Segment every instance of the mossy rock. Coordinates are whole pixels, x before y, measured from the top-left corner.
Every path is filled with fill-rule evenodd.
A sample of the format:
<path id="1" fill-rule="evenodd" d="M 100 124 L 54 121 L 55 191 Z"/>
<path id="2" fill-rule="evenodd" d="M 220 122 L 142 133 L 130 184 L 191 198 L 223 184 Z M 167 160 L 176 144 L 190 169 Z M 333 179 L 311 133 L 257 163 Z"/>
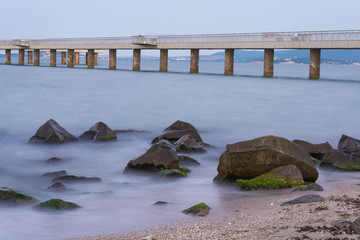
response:
<path id="1" fill-rule="evenodd" d="M 289 178 L 285 178 L 276 174 L 272 173 L 266 173 L 255 178 L 247 180 L 239 179 L 236 182 L 238 187 L 242 190 L 248 190 L 269 189 L 277 189 L 290 188 L 295 186 L 304 185 L 304 181 L 302 180 L 293 180 Z"/>
<path id="2" fill-rule="evenodd" d="M 33 203 L 38 202 L 38 200 L 30 196 L 25 195 L 18 192 L 12 189 L 6 188 L 7 187 L 3 187 L 1 188 L 0 189 L 0 203 L 4 203 L 18 205 L 29 204 Z"/>
<path id="3" fill-rule="evenodd" d="M 187 177 L 187 174 L 184 172 L 180 170 L 176 169 L 169 169 L 171 170 L 165 169 L 167 170 L 162 170 L 160 171 L 160 175 L 164 176 L 165 177 Z"/>
<path id="4" fill-rule="evenodd" d="M 311 184 L 301 185 L 299 186 L 293 190 L 294 192 L 297 191 L 323 191 L 324 189 L 319 185 L 315 183 L 309 183 Z"/>
<path id="5" fill-rule="evenodd" d="M 80 208 L 80 206 L 76 204 L 71 202 L 67 202 L 60 199 L 50 199 L 52 200 L 47 200 L 49 201 L 42 202 L 38 205 L 36 207 L 40 209 L 44 209 L 59 210 L 70 210 Z"/>
<path id="6" fill-rule="evenodd" d="M 189 208 L 182 211 L 183 213 L 188 214 L 192 214 L 196 216 L 204 216 L 208 215 L 211 208 L 203 202 Z"/>
<path id="7" fill-rule="evenodd" d="M 191 170 L 185 167 L 180 167 L 180 170 L 186 173 L 191 172 Z"/>

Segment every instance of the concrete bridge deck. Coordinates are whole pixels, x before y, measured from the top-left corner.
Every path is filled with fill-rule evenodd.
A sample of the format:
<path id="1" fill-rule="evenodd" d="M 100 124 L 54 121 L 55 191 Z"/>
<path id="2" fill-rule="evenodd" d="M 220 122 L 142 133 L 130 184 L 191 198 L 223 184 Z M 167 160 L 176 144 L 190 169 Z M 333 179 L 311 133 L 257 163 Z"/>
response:
<path id="1" fill-rule="evenodd" d="M 61 59 L 61 64 L 68 64 L 68 67 L 73 67 L 79 63 L 79 51 L 87 51 L 86 63 L 89 68 L 93 68 L 97 61 L 97 51 L 109 50 L 109 69 L 116 69 L 116 50 L 123 49 L 133 49 L 133 70 L 140 70 L 141 54 L 141 49 L 160 49 L 160 71 L 167 72 L 168 60 L 168 50 L 191 49 L 190 73 L 197 73 L 199 68 L 199 50 L 204 49 L 225 49 L 225 63 L 224 74 L 233 75 L 234 59 L 234 49 L 264 49 L 264 76 L 273 76 L 274 54 L 274 49 L 310 49 L 310 61 L 309 78 L 320 78 L 320 59 L 321 49 L 360 49 L 360 30 L 348 30 L 346 31 L 318 31 L 251 33 L 221 34 L 177 35 L 161 35 L 157 36 L 153 35 L 106 38 L 65 38 L 59 39 L 26 39 L 0 40 L 0 49 L 6 50 L 5 64 L 11 64 L 11 50 L 19 50 L 18 65 L 24 65 L 24 52 L 28 51 L 28 64 L 33 63 L 33 53 L 34 55 L 34 66 L 40 66 L 40 51 L 50 51 L 50 66 L 56 67 L 56 51 L 62 52 Z"/>

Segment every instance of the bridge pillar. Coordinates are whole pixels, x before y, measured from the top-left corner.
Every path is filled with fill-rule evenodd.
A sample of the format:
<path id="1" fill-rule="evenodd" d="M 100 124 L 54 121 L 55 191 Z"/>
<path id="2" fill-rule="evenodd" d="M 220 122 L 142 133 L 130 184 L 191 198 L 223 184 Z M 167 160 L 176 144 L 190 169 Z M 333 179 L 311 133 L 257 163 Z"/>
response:
<path id="1" fill-rule="evenodd" d="M 191 53 L 190 66 L 190 73 L 198 73 L 199 69 L 199 49 L 191 49 Z"/>
<path id="2" fill-rule="evenodd" d="M 94 49 L 88 49 L 87 56 L 87 68 L 91 68 L 90 69 L 94 68 L 94 64 L 95 54 Z"/>
<path id="3" fill-rule="evenodd" d="M 318 79 L 320 76 L 320 61 L 321 49 L 310 49 L 310 64 L 309 78 L 312 79 Z"/>
<path id="4" fill-rule="evenodd" d="M 29 51 L 27 52 L 28 60 L 28 64 L 32 64 L 33 62 L 33 51 Z"/>
<path id="5" fill-rule="evenodd" d="M 225 49 L 225 67 L 224 74 L 227 75 L 231 75 L 233 74 L 234 62 L 234 49 Z"/>
<path id="6" fill-rule="evenodd" d="M 75 65 L 79 65 L 79 52 L 75 52 Z"/>
<path id="7" fill-rule="evenodd" d="M 50 49 L 50 67 L 56 67 L 56 49 Z"/>
<path id="8" fill-rule="evenodd" d="M 61 64 L 64 64 L 65 66 L 66 62 L 66 52 L 61 52 Z"/>
<path id="9" fill-rule="evenodd" d="M 116 69 L 116 49 L 109 49 L 109 69 Z"/>
<path id="10" fill-rule="evenodd" d="M 24 49 L 19 49 L 18 60 L 18 64 L 20 65 L 24 65 L 25 51 Z"/>
<path id="11" fill-rule="evenodd" d="M 11 49 L 6 49 L 5 52 L 5 64 L 11 64 Z"/>
<path id="12" fill-rule="evenodd" d="M 67 67 L 72 68 L 74 67 L 74 49 L 68 49 L 67 63 Z"/>
<path id="13" fill-rule="evenodd" d="M 40 50 L 38 49 L 34 49 L 34 66 L 40 66 Z"/>
<path id="14" fill-rule="evenodd" d="M 134 71 L 138 71 L 140 70 L 141 56 L 141 49 L 133 49 L 133 69 Z"/>
<path id="15" fill-rule="evenodd" d="M 160 72 L 167 72 L 168 68 L 168 49 L 160 49 Z"/>
<path id="16" fill-rule="evenodd" d="M 265 49 L 264 52 L 264 74 L 263 76 L 267 77 L 271 77 L 273 76 L 274 60 L 274 49 Z"/>
<path id="17" fill-rule="evenodd" d="M 98 65 L 98 53 L 95 52 L 94 55 L 94 65 Z"/>
<path id="18" fill-rule="evenodd" d="M 88 64 L 88 51 L 85 56 L 85 62 L 87 66 Z"/>

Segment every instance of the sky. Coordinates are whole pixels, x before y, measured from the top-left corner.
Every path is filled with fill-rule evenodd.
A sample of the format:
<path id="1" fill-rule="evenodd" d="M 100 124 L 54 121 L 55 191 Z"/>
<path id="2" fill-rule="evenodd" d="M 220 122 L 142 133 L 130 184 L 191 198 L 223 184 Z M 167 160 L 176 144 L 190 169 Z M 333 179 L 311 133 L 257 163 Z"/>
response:
<path id="1" fill-rule="evenodd" d="M 137 35 L 149 35 L 223 33 L 265 32 L 324 30 L 347 30 L 360 29 L 359 13 L 360 5 L 360 0 L 244 0 L 179 0 L 175 1 L 165 0 L 65 0 L 1 0 L 0 29 L 0 40 L 8 39 L 80 37 L 115 37 Z"/>

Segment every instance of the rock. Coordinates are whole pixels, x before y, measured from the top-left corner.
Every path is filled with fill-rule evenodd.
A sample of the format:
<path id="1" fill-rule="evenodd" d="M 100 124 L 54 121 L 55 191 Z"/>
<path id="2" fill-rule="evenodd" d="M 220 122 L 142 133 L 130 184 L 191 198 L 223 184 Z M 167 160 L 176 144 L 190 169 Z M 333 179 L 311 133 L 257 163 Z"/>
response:
<path id="1" fill-rule="evenodd" d="M 176 151 L 173 145 L 166 141 L 163 140 L 153 145 L 147 150 L 147 152 L 135 159 L 130 161 L 125 169 L 125 172 L 132 170 L 144 170 L 152 172 L 156 172 L 165 169 L 179 169 L 179 160 L 177 156 Z"/>
<path id="2" fill-rule="evenodd" d="M 248 180 L 243 180 L 241 179 L 237 180 L 237 185 L 240 189 L 245 190 L 269 189 L 288 188 L 304 184 L 303 178 L 300 170 L 296 166 L 292 165 L 286 165 L 288 166 L 283 166 L 272 169 L 270 172 L 263 174 L 255 178 Z"/>
<path id="3" fill-rule="evenodd" d="M 53 157 L 45 161 L 48 163 L 55 163 L 60 162 L 63 160 L 61 158 Z"/>
<path id="4" fill-rule="evenodd" d="M 191 129 L 196 130 L 196 129 L 192 124 L 182 121 L 178 120 L 172 124 L 167 128 L 163 131 L 179 130 Z"/>
<path id="5" fill-rule="evenodd" d="M 202 202 L 187 209 L 182 211 L 183 213 L 188 214 L 192 214 L 196 216 L 205 216 L 209 214 L 211 208 L 208 206 L 203 202 Z"/>
<path id="6" fill-rule="evenodd" d="M 187 134 L 191 135 L 197 142 L 202 142 L 202 140 L 199 134 L 196 130 L 192 129 L 187 129 L 183 130 L 178 130 L 167 132 L 166 132 L 152 140 L 152 143 L 155 143 L 163 139 L 171 142 L 175 142 L 177 141 L 183 136 Z"/>
<path id="7" fill-rule="evenodd" d="M 52 177 L 52 178 L 56 177 L 63 176 L 67 175 L 67 172 L 64 170 L 60 170 L 62 171 L 58 171 L 46 173 L 41 176 L 46 177 Z"/>
<path id="8" fill-rule="evenodd" d="M 113 141 L 117 140 L 116 133 L 117 132 L 113 130 L 108 127 L 105 123 L 101 122 L 98 122 L 93 126 L 87 131 L 86 131 L 82 134 L 79 137 L 80 140 L 89 141 Z"/>
<path id="9" fill-rule="evenodd" d="M 53 191 L 57 192 L 55 191 L 64 191 L 68 189 L 60 182 L 55 182 L 55 183 L 48 187 L 47 190 Z"/>
<path id="10" fill-rule="evenodd" d="M 182 155 L 178 155 L 179 163 L 180 165 L 191 166 L 196 166 L 200 165 L 199 161 L 198 161 L 195 159 L 188 156 Z"/>
<path id="11" fill-rule="evenodd" d="M 350 224 L 349 229 L 355 233 L 356 234 L 360 234 L 360 218 L 357 218 L 355 221 Z"/>
<path id="12" fill-rule="evenodd" d="M 29 143 L 43 143 L 56 144 L 60 144 L 75 141 L 79 140 L 78 139 L 68 132 L 62 127 L 54 120 L 50 119 L 38 129 L 34 136 L 30 138 Z"/>
<path id="13" fill-rule="evenodd" d="M 185 172 L 178 169 L 168 169 L 170 170 L 165 169 L 167 170 L 162 170 L 160 171 L 160 175 L 161 175 L 165 177 L 187 177 L 187 174 Z"/>
<path id="14" fill-rule="evenodd" d="M 320 167 L 331 167 L 336 168 L 342 170 L 360 170 L 360 157 L 358 156 L 337 151 L 332 151 L 334 152 L 330 152 L 326 153 L 320 165 Z"/>
<path id="15" fill-rule="evenodd" d="M 299 197 L 293 200 L 288 201 L 281 204 L 280 206 L 283 206 L 297 204 L 309 203 L 318 202 L 324 202 L 326 200 L 325 198 L 318 195 L 306 195 Z"/>
<path id="16" fill-rule="evenodd" d="M 206 150 L 198 143 L 195 140 L 191 135 L 187 134 L 183 136 L 177 141 L 176 141 L 174 145 L 175 145 L 177 151 L 180 152 L 206 152 Z"/>
<path id="17" fill-rule="evenodd" d="M 217 167 L 218 173 L 216 179 L 222 181 L 225 179 L 233 181 L 239 179 L 252 179 L 275 168 L 280 166 L 293 165 L 300 169 L 304 181 L 311 182 L 315 182 L 318 177 L 318 172 L 307 150 L 304 148 L 284 138 L 273 136 L 266 136 L 247 141 L 245 141 L 226 145 L 226 150 L 220 157 L 218 168 Z"/>
<path id="18" fill-rule="evenodd" d="M 165 205 L 170 203 L 163 201 L 162 201 L 158 201 L 153 204 L 154 205 Z"/>
<path id="19" fill-rule="evenodd" d="M 337 149 L 342 152 L 355 155 L 358 156 L 360 156 L 360 140 L 344 135 L 343 134 L 341 138 L 339 141 Z"/>
<path id="20" fill-rule="evenodd" d="M 327 152 L 334 151 L 334 150 L 328 142 L 319 144 L 312 144 L 308 142 L 300 140 L 294 140 L 293 142 L 307 149 L 308 150 L 310 155 L 316 159 L 321 160 L 322 160 L 323 157 Z"/>
<path id="21" fill-rule="evenodd" d="M 17 205 L 29 204 L 37 202 L 38 200 L 30 196 L 25 195 L 18 192 L 12 189 L 6 188 L 7 187 L 4 187 L 0 188 L 0 204 L 4 204 L 4 203 L 8 204 Z"/>
<path id="22" fill-rule="evenodd" d="M 115 131 L 116 134 L 121 134 L 136 133 L 148 133 L 147 131 L 141 130 L 136 130 L 129 129 L 125 130 L 112 130 Z"/>
<path id="23" fill-rule="evenodd" d="M 50 199 L 50 200 L 43 202 L 36 206 L 36 208 L 40 209 L 59 210 L 71 210 L 76 209 L 81 207 L 75 203 L 69 202 L 64 201 L 60 199 Z"/>
<path id="24" fill-rule="evenodd" d="M 331 225 L 336 228 L 340 229 L 347 228 L 351 225 L 351 222 L 350 221 L 342 220 L 337 220 L 339 221 L 332 222 Z"/>
<path id="25" fill-rule="evenodd" d="M 309 183 L 311 184 L 302 185 L 294 189 L 293 192 L 300 191 L 323 191 L 324 189 L 319 185 L 315 183 Z"/>
<path id="26" fill-rule="evenodd" d="M 52 180 L 53 183 L 58 182 L 64 183 L 65 182 L 71 183 L 76 182 L 101 182 L 101 178 L 97 177 L 88 177 L 80 176 L 68 175 L 64 175 L 66 176 L 61 176 L 57 177 Z"/>

